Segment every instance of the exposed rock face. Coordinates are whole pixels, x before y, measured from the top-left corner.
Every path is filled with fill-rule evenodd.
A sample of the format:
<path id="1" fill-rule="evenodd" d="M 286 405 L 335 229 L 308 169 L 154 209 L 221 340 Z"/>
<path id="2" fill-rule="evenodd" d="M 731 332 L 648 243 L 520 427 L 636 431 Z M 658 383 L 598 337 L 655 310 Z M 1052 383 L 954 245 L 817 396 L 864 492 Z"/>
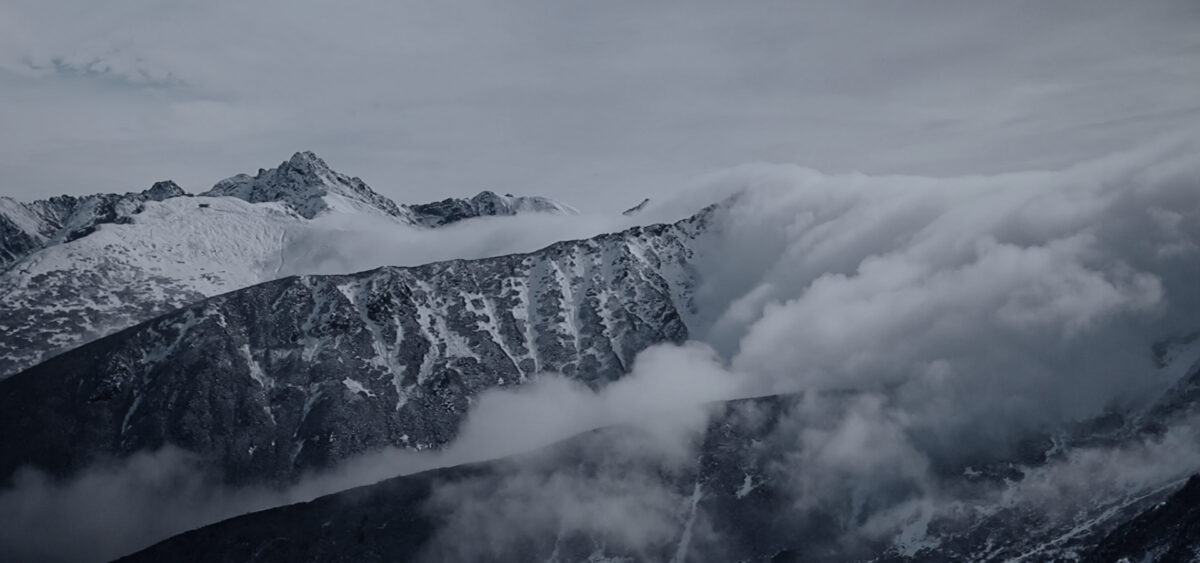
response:
<path id="1" fill-rule="evenodd" d="M 18 260 L 42 247 L 47 237 L 40 229 L 41 225 L 38 217 L 16 202 L 6 198 L 0 198 L 0 271 L 7 268 Z"/>
<path id="2" fill-rule="evenodd" d="M 0 197 L 0 271 L 4 270 L 22 258 L 46 246 L 73 241 L 94 232 L 99 225 L 110 223 L 122 223 L 130 221 L 131 216 L 141 212 L 145 201 L 159 201 L 187 194 L 172 181 L 161 181 L 141 193 L 111 194 L 100 194 L 78 197 L 66 195 L 27 203 L 21 203 L 6 197 Z"/>
<path id="3" fill-rule="evenodd" d="M 158 201 L 163 201 L 170 198 L 186 195 L 186 192 L 174 182 L 170 180 L 155 182 L 152 187 L 142 192 L 149 200 Z"/>
<path id="4" fill-rule="evenodd" d="M 1183 486 L 1166 500 L 1154 505 L 1138 516 L 1116 528 L 1087 553 L 1083 560 L 1096 562 L 1123 561 L 1153 561 L 1167 563 L 1183 563 L 1195 561 L 1200 551 L 1200 475 L 1192 475 Z"/>
<path id="5" fill-rule="evenodd" d="M 346 176 L 330 169 L 326 163 L 312 152 L 296 152 L 289 160 L 270 170 L 260 170 L 253 178 L 243 173 L 221 181 L 201 196 L 226 196 L 235 197 L 252 203 L 273 202 L 282 202 L 301 216 L 310 219 L 331 208 L 345 208 L 375 212 L 408 220 L 405 212 L 390 199 L 375 192 L 359 178 Z"/>
<path id="6" fill-rule="evenodd" d="M 689 240 L 704 228 L 705 213 L 676 224 L 637 228 L 588 240 L 559 243 L 532 254 L 438 263 L 412 268 L 386 268 L 350 276 L 306 276 L 282 279 L 212 298 L 58 356 L 0 383 L 0 429 L 23 440 L 0 452 L 0 476 L 7 479 L 20 464 L 32 464 L 58 474 L 68 474 L 100 456 L 120 456 L 172 444 L 200 454 L 232 482 L 286 482 L 306 470 L 326 467 L 352 454 L 386 446 L 434 448 L 452 440 L 472 396 L 487 388 L 519 383 L 542 371 L 561 372 L 595 387 L 624 374 L 636 353 L 657 342 L 682 342 L 688 335 L 681 316 L 692 307 Z"/>
<path id="7" fill-rule="evenodd" d="M 644 198 L 639 204 L 624 211 L 622 214 L 626 216 L 632 216 L 637 214 L 641 212 L 649 203 L 651 201 L 650 198 Z"/>
<path id="8" fill-rule="evenodd" d="M 484 191 L 469 199 L 447 199 L 432 203 L 407 206 L 417 223 L 430 227 L 438 227 L 473 218 L 488 216 L 509 216 L 525 213 L 543 213 L 572 215 L 578 213 L 574 208 L 548 198 L 532 196 L 515 196 L 508 194 L 501 196 L 489 191 Z"/>
<path id="9" fill-rule="evenodd" d="M 200 292 L 179 288 L 152 273 L 118 256 L 107 256 L 109 248 L 119 255 L 118 247 L 128 246 L 118 240 L 116 245 L 80 245 L 81 241 L 95 235 L 99 229 L 129 225 L 144 215 L 148 202 L 186 201 L 185 192 L 172 181 L 163 181 L 140 193 L 61 196 L 24 204 L 0 197 L 0 379 L 36 363 L 46 354 L 64 350 L 112 329 L 125 327 L 200 298 Z"/>
<path id="10" fill-rule="evenodd" d="M 279 265 L 287 228 L 304 220 L 288 213 L 278 204 L 253 205 L 229 198 L 172 198 L 161 201 L 124 201 L 113 207 L 122 213 L 110 225 L 84 222 L 93 232 L 64 244 L 50 244 L 27 256 L 0 275 L 0 378 L 7 377 L 55 354 L 207 297 L 268 280 Z M 90 211 L 100 206 L 87 205 Z"/>
<path id="11" fill-rule="evenodd" d="M 1176 360 L 1188 375 L 1151 405 L 1135 412 L 1111 413 L 1077 424 L 1053 436 L 1031 440 L 1030 454 L 988 466 L 955 468 L 946 475 L 947 482 L 974 485 L 975 498 L 964 497 L 957 510 L 941 513 L 928 520 L 918 541 L 892 545 L 874 561 L 889 562 L 1030 560 L 1035 561 L 1117 561 L 1121 559 L 1096 555 L 1121 542 L 1105 538 L 1116 530 L 1129 528 L 1131 522 L 1176 490 L 1187 475 L 1185 465 L 1170 470 L 1185 472 L 1177 477 L 1159 467 L 1159 476 L 1142 480 L 1134 479 L 1119 487 L 1097 485 L 1086 490 L 1082 499 L 1064 495 L 1058 499 L 1015 494 L 1026 480 L 1043 478 L 1045 468 L 1052 468 L 1075 454 L 1098 455 L 1132 449 L 1160 440 L 1168 427 L 1196 439 L 1193 417 L 1200 415 L 1200 405 L 1190 397 L 1200 385 L 1200 364 L 1194 363 L 1193 351 L 1181 350 Z M 1191 347 L 1200 343 L 1192 336 L 1176 342 Z M 1158 554 L 1145 561 L 1174 561 L 1169 557 L 1160 559 Z M 1163 538 L 1172 533 L 1164 530 Z"/>
<path id="12" fill-rule="evenodd" d="M 275 169 L 261 171 L 253 178 L 242 174 L 223 181 L 204 195 L 229 197 L 178 198 L 185 192 L 171 181 L 159 182 L 144 192 L 121 195 L 63 196 L 26 204 L 0 197 L 0 380 L 58 353 L 199 300 L 279 277 L 291 228 L 324 228 L 311 218 L 334 210 L 353 220 L 367 215 L 395 220 L 396 236 L 404 236 L 410 227 L 437 226 L 470 217 L 570 209 L 545 199 L 477 195 L 465 213 L 453 206 L 419 215 L 371 190 L 363 181 L 333 171 L 312 152 L 299 152 Z"/>

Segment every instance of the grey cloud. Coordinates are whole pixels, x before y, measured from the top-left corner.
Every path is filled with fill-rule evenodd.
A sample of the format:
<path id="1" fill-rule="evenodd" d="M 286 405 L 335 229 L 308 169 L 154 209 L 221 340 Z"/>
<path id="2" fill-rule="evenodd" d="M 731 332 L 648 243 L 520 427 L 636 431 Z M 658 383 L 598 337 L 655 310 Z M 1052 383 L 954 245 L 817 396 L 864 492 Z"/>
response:
<path id="1" fill-rule="evenodd" d="M 17 475 L 13 488 L 0 491 L 0 506 L 4 507 L 6 516 L 0 527 L 0 546 L 8 558 L 15 561 L 104 561 L 126 554 L 132 546 L 144 545 L 204 523 L 267 507 L 279 502 L 278 496 L 264 491 L 232 491 L 213 485 L 186 452 L 168 448 L 155 452 L 142 452 L 121 463 L 100 464 L 68 482 L 60 482 L 36 471 L 26 471 Z"/>
<path id="2" fill-rule="evenodd" d="M 616 424 L 633 424 L 640 428 L 635 438 L 607 442 L 594 453 L 608 463 L 623 463 L 637 472 L 597 483 L 586 474 L 548 474 L 556 460 L 533 457 L 537 464 L 516 463 L 499 483 L 466 482 L 438 493 L 437 502 L 461 502 L 443 539 L 430 548 L 447 556 L 505 552 L 511 530 L 477 536 L 479 542 L 452 541 L 460 526 L 475 528 L 481 518 L 498 517 L 507 522 L 524 522 L 524 534 L 554 538 L 560 524 L 575 532 L 603 531 L 634 549 L 651 539 L 669 541 L 682 501 L 675 492 L 656 488 L 653 478 L 662 470 L 683 471 L 707 420 L 706 403 L 738 394 L 742 380 L 722 368 L 710 349 L 696 344 L 654 347 L 639 356 L 630 375 L 597 393 L 556 374 L 544 374 L 537 382 L 512 390 L 493 390 L 478 397 L 456 441 L 444 450 L 421 452 L 393 449 L 369 453 L 327 472 L 310 475 L 286 489 L 228 487 L 214 483 L 207 469 L 186 453 L 172 448 L 138 454 L 122 462 L 100 463 L 65 481 L 29 469 L 20 473 L 11 488 L 0 491 L 0 549 L 24 561 L 104 561 L 123 555 L 175 534 L 244 513 L 297 502 L 400 475 L 527 452 L 585 431 Z M 645 514 L 644 520 L 630 519 L 632 513 Z"/>
<path id="3" fill-rule="evenodd" d="M 588 209 L 616 211 L 708 171 L 751 161 L 793 162 L 823 170 L 936 175 L 1056 168 L 1129 146 L 1133 141 L 1197 124 L 1195 8 L 1186 1 L 1134 6 L 1119 2 L 1016 3 L 966 7 L 931 1 L 897 7 L 840 2 L 766 2 L 750 6 L 708 1 L 682 8 L 662 3 L 563 4 L 558 2 L 366 3 L 351 9 L 280 2 L 165 5 L 130 0 L 99 5 L 12 2 L 4 8 L 0 50 L 0 90 L 11 135 L 3 149 L 4 193 L 26 199 L 60 192 L 121 191 L 170 176 L 194 191 L 237 171 L 254 170 L 298 149 L 314 149 L 398 200 L 418 201 L 491 189 L 549 195 Z M 56 59 L 80 66 L 99 59 L 132 82 L 173 78 L 166 90 L 142 91 L 78 77 L 30 74 L 24 60 L 43 66 Z"/>
<path id="4" fill-rule="evenodd" d="M 697 242 L 698 300 L 707 310 L 688 328 L 698 343 L 653 349 L 640 356 L 631 376 L 595 393 L 549 374 L 533 386 L 479 398 L 458 442 L 439 453 L 380 451 L 287 491 L 204 494 L 216 505 L 185 512 L 211 517 L 246 509 L 240 498 L 269 505 L 300 500 L 398 474 L 520 452 L 602 425 L 641 420 L 645 440 L 601 448 L 592 455 L 642 463 L 627 483 L 571 472 L 549 479 L 538 465 L 519 465 L 497 484 L 464 483 L 445 490 L 439 502 L 462 505 L 454 526 L 492 522 L 479 543 L 443 546 L 478 553 L 509 552 L 511 534 L 556 538 L 552 523 L 570 521 L 580 534 L 614 538 L 631 551 L 668 549 L 683 521 L 671 507 L 686 506 L 689 491 L 659 488 L 646 476 L 692 459 L 706 401 L 784 390 L 806 393 L 777 432 L 768 437 L 782 457 L 773 469 L 794 497 L 790 518 L 829 516 L 848 543 L 884 541 L 922 519 L 946 513 L 973 499 L 1015 498 L 1037 508 L 1036 498 L 1073 498 L 1072 479 L 1089 480 L 1104 491 L 1165 486 L 1198 469 L 1193 454 L 1167 455 L 1196 434 L 1184 423 L 1160 439 L 1084 449 L 1051 463 L 1011 490 L 971 489 L 964 500 L 946 475 L 1018 456 L 1023 444 L 1105 411 L 1145 406 L 1191 366 L 1159 370 L 1150 354 L 1153 343 L 1197 331 L 1200 224 L 1200 169 L 1193 140 L 1107 156 L 1063 171 L 941 178 L 826 174 L 791 166 L 748 166 L 714 176 L 702 187 L 647 207 L 643 221 L 696 209 L 697 201 L 728 200 L 713 216 L 712 231 Z M 74 485 L 33 479 L 0 501 L 34 498 L 49 514 L 94 495 L 95 479 L 87 475 Z M 130 501 L 134 524 L 179 504 Z M 45 511 L 5 523 L 8 530 L 36 529 Z M 464 229 L 463 247 L 500 223 Z M 504 491 L 501 501 L 491 505 L 478 497 L 483 489 Z M 117 472 L 119 483 L 145 480 L 135 468 Z M 63 529 L 93 530 L 88 512 Z M 505 516 L 522 510 L 536 511 L 529 522 Z M 116 534 L 130 549 L 143 536 Z M 623 219 L 597 217 L 585 230 Z M 622 522 L 625 513 L 646 517 Z"/>

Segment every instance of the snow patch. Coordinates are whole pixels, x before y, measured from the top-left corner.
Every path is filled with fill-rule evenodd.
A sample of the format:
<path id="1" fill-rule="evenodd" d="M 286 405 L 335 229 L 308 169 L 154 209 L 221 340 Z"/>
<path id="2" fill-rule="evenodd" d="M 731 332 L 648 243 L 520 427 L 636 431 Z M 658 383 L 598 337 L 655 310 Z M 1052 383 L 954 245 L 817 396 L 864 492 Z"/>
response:
<path id="1" fill-rule="evenodd" d="M 742 499 L 748 495 L 760 485 L 754 483 L 751 474 L 747 472 L 745 474 L 743 482 L 741 486 L 735 493 L 736 499 Z"/>
<path id="2" fill-rule="evenodd" d="M 349 377 L 347 377 L 342 380 L 343 385 L 352 392 L 362 394 L 371 397 L 375 397 L 375 393 L 369 390 L 360 383 L 360 382 Z"/>

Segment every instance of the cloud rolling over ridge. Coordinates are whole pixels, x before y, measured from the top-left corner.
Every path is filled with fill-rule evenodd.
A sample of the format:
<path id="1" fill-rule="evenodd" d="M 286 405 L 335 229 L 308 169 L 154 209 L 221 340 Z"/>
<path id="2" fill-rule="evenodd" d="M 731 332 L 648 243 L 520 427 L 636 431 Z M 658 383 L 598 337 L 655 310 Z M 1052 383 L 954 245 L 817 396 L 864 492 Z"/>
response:
<path id="1" fill-rule="evenodd" d="M 940 510 L 947 495 L 945 472 L 1015 456 L 1023 441 L 1113 409 L 1139 408 L 1158 397 L 1182 372 L 1158 369 L 1151 352 L 1153 343 L 1196 332 L 1200 300 L 1194 289 L 1200 274 L 1200 155 L 1194 143 L 1181 142 L 1115 155 L 1060 171 L 943 178 L 905 176 L 829 175 L 793 166 L 751 165 L 716 175 L 696 191 L 650 206 L 645 219 L 676 218 L 712 201 L 725 200 L 710 228 L 695 244 L 699 310 L 688 322 L 693 345 L 654 348 L 642 354 L 631 376 L 595 394 L 551 375 L 525 389 L 494 392 L 479 399 L 460 440 L 441 453 L 384 452 L 355 460 L 329 475 L 316 476 L 288 492 L 255 492 L 263 506 L 305 498 L 401 473 L 522 451 L 602 425 L 642 420 L 658 410 L 677 412 L 645 424 L 654 431 L 644 449 L 623 454 L 656 462 L 690 458 L 705 413 L 693 407 L 706 401 L 778 392 L 805 392 L 771 439 L 781 447 L 780 471 L 795 497 L 795 511 L 840 510 L 847 536 L 887 537 L 923 511 Z M 1142 475 L 1144 482 L 1169 482 L 1194 463 L 1191 454 L 1172 458 L 1160 453 L 1195 434 L 1182 423 L 1158 442 L 1081 450 L 1020 485 L 1031 500 L 1040 488 L 1061 488 L 1074 475 L 1091 475 L 1099 487 L 1120 488 L 1126 475 Z M 535 503 L 550 515 L 518 530 L 503 527 L 512 519 L 492 518 L 492 535 L 557 533 L 543 526 L 571 507 L 589 507 L 577 525 L 605 527 L 636 505 L 599 504 L 583 484 L 565 480 L 549 488 L 518 470 L 506 485 L 513 503 Z M 31 479 L 26 490 L 0 495 L 0 505 L 9 506 L 34 490 L 61 496 L 61 507 L 75 502 L 76 489 Z M 650 482 L 633 482 L 651 488 L 633 493 L 658 509 L 687 500 L 676 491 L 656 491 Z M 444 493 L 485 514 L 505 506 L 467 503 L 478 492 L 468 483 Z M 464 227 L 462 245 L 478 244 L 469 230 L 535 225 L 531 222 Z M 626 219 L 596 217 L 585 229 L 618 228 Z M 196 510 L 198 524 L 210 515 L 244 510 L 242 505 Z M 1109 475 L 1095 472 L 1097 457 L 1119 466 Z M 1138 452 L 1159 452 L 1134 463 Z M 463 512 L 461 526 L 478 520 Z M 17 531 L 34 519 L 7 525 Z M 231 495 L 209 495 L 220 504 Z M 568 231 L 577 227 L 542 221 Z"/>

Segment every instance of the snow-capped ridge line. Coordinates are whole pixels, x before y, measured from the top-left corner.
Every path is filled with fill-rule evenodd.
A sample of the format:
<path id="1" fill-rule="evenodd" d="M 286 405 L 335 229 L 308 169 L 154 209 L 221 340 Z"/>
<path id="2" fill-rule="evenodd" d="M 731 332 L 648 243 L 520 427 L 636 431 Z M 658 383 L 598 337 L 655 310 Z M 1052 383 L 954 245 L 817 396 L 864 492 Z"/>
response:
<path id="1" fill-rule="evenodd" d="M 560 215 L 578 215 L 579 211 L 571 206 L 550 198 L 538 196 L 516 196 L 511 193 L 500 195 L 487 189 L 470 198 L 450 198 L 430 203 L 405 206 L 412 214 L 417 224 L 428 227 L 440 227 L 468 219 L 489 216 L 509 216 L 528 213 L 540 213 Z"/>
<path id="2" fill-rule="evenodd" d="M 392 200 L 374 191 L 358 177 L 351 177 L 332 170 L 325 161 L 310 151 L 301 151 L 272 169 L 261 169 L 252 177 L 243 173 L 219 181 L 209 190 L 198 195 L 205 197 L 225 196 L 234 197 L 253 203 L 281 202 L 304 218 L 311 219 L 331 209 L 361 211 L 385 215 L 407 220 L 406 213 Z"/>
<path id="3" fill-rule="evenodd" d="M 677 223 L 639 227 L 582 240 L 557 242 L 535 252 L 469 260 L 451 260 L 410 267 L 388 266 L 348 275 L 300 275 L 252 285 L 205 299 L 66 352 L 0 382 L 0 429 L 32 437 L 66 424 L 87 431 L 55 446 L 55 436 L 28 440 L 41 454 L 15 448 L 0 454 L 0 477 L 16 467 L 30 462 L 57 473 L 74 471 L 98 456 L 122 456 L 167 442 L 199 454 L 233 482 L 282 482 L 381 446 L 424 450 L 451 442 L 474 396 L 490 388 L 520 384 L 547 370 L 597 388 L 625 375 L 637 353 L 657 343 L 686 341 L 688 334 L 685 317 L 693 293 L 691 240 L 703 230 L 703 214 Z M 225 199 L 212 206 L 251 207 L 248 203 Z M 50 396 L 60 397 L 49 410 L 39 408 Z"/>
<path id="4" fill-rule="evenodd" d="M 47 247 L 68 242 L 87 236 L 104 224 L 122 224 L 132 222 L 134 216 L 141 213 L 149 201 L 160 202 L 189 194 L 171 180 L 157 181 L 149 188 L 140 192 L 102 193 L 80 196 L 63 195 L 25 203 L 0 195 L 0 273 L 25 257 Z"/>
<path id="5" fill-rule="evenodd" d="M 419 236 L 429 226 L 416 220 L 413 212 L 372 191 L 363 181 L 335 172 L 316 154 L 303 150 L 269 171 L 260 169 L 256 176 L 239 175 L 218 183 L 214 189 L 193 198 L 171 180 L 158 182 L 141 193 L 62 196 L 26 204 L 0 196 L 0 379 L 74 347 L 202 299 L 305 270 L 284 270 L 287 257 L 311 251 L 301 246 L 306 236 L 321 239 L 320 233 L 339 233 L 359 225 L 374 238 Z M 574 208 L 546 200 L 484 193 L 476 197 L 469 218 L 541 211 L 572 213 Z"/>

